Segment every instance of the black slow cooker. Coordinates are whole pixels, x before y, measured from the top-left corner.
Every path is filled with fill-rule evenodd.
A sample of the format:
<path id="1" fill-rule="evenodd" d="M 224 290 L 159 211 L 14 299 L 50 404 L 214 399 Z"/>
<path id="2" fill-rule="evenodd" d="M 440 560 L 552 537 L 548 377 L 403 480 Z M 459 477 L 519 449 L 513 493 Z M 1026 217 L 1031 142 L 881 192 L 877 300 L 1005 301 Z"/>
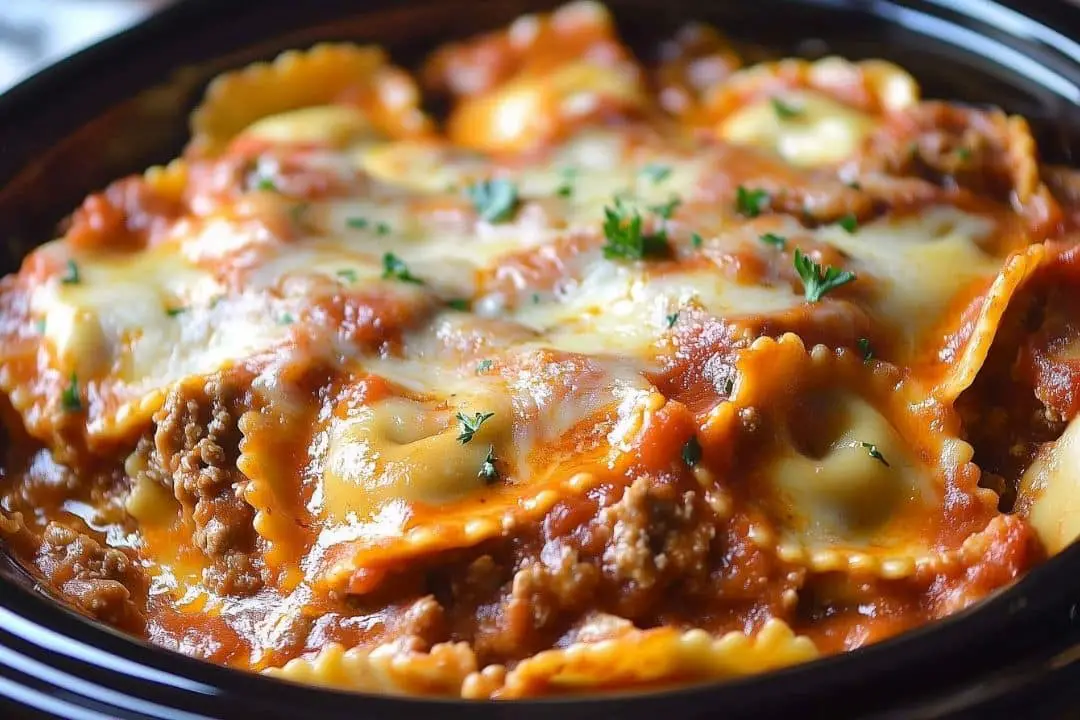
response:
<path id="1" fill-rule="evenodd" d="M 0 717 L 129 718 L 283 718 L 433 718 L 453 720 L 560 718 L 832 717 L 915 718 L 942 717 L 1080 717 L 1080 546 L 1073 546 L 998 595 L 955 616 L 870 647 L 757 678 L 659 693 L 504 703 L 478 703 L 365 696 L 298 686 L 201 662 L 132 639 L 82 617 L 55 602 L 11 559 L 0 553 Z M 307 0 L 187 0 L 118 36 L 57 64 L 0 96 L 0 239 L 6 240 L 0 273 L 13 272 L 30 246 L 51 237 L 56 223 L 89 192 L 118 177 L 176 156 L 187 136 L 186 119 L 209 78 L 223 70 L 325 39 L 378 41 L 405 64 L 440 42 L 502 25 L 523 13 L 556 4 L 526 0 Z M 888 58 L 917 75 L 927 96 L 999 105 L 1030 118 L 1046 160 L 1080 164 L 1080 4 L 1042 0 L 607 0 L 631 44 L 641 44 L 691 18 L 712 22 L 732 35 L 786 54 Z"/>

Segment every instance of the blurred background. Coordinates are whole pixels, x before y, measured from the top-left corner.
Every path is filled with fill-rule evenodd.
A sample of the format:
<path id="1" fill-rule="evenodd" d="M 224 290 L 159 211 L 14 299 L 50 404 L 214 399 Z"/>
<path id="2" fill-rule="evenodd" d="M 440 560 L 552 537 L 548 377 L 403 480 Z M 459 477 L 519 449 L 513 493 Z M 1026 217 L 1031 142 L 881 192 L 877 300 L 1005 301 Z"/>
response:
<path id="1" fill-rule="evenodd" d="M 0 93 L 36 69 L 86 46 L 137 21 L 157 9 L 169 4 L 173 0 L 0 0 Z"/>

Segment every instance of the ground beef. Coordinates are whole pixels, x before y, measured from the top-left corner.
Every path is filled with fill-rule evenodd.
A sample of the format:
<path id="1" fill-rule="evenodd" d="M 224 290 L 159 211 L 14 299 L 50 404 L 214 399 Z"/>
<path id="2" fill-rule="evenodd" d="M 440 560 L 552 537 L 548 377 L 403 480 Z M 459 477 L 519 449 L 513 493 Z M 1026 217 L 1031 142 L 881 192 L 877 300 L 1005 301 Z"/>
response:
<path id="1" fill-rule="evenodd" d="M 93 538 L 53 521 L 44 529 L 34 562 L 50 585 L 58 590 L 72 603 L 93 617 L 129 632 L 141 634 L 145 626 L 145 605 L 148 587 L 148 581 L 142 568 L 122 550 L 104 546 Z"/>
<path id="2" fill-rule="evenodd" d="M 248 405 L 246 389 L 250 384 L 242 379 L 219 374 L 206 379 L 180 385 L 172 390 L 155 418 L 157 425 L 152 444 L 144 443 L 142 450 L 148 453 L 145 464 L 150 477 L 169 486 L 194 527 L 193 541 L 212 562 L 203 580 L 218 593 L 247 595 L 256 592 L 263 584 L 260 564 L 254 554 L 256 534 L 253 528 L 254 510 L 240 495 L 248 479 L 236 468 L 241 435 L 236 422 Z"/>
<path id="3" fill-rule="evenodd" d="M 862 172 L 884 172 L 894 176 L 923 178 L 938 184 L 954 184 L 1007 201 L 1014 199 L 1025 204 L 1037 191 L 1039 179 L 1033 141 L 1026 123 L 996 110 L 982 110 L 938 102 L 923 102 L 902 113 L 895 114 L 870 138 L 860 162 Z"/>

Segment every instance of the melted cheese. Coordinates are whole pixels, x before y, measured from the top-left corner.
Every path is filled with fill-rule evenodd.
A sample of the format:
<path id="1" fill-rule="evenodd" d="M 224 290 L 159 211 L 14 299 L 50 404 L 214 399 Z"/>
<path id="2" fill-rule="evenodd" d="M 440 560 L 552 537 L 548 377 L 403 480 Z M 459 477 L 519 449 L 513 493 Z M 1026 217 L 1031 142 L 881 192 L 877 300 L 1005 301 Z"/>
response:
<path id="1" fill-rule="evenodd" d="M 1080 420 L 1073 419 L 1059 439 L 1043 447 L 1020 481 L 1017 500 L 1017 511 L 1029 520 L 1050 553 L 1057 553 L 1069 546 L 1080 536 L 1080 477 L 1076 474 L 1080 465 Z"/>
<path id="2" fill-rule="evenodd" d="M 888 219 L 860 226 L 854 234 L 831 225 L 816 232 L 817 238 L 845 252 L 855 260 L 848 265 L 856 271 L 865 270 L 877 281 L 868 306 L 899 333 L 899 348 L 908 358 L 927 338 L 925 334 L 942 320 L 942 312 L 972 281 L 990 279 L 997 273 L 1002 261 L 982 249 L 980 242 L 987 240 L 996 227 L 992 220 L 947 206 L 940 206 L 924 210 L 916 216 L 898 220 Z"/>
<path id="3" fill-rule="evenodd" d="M 870 116 L 813 91 L 791 91 L 772 98 L 764 99 L 745 105 L 724 120 L 719 129 L 720 137 L 733 144 L 748 145 L 775 152 L 792 164 L 809 167 L 836 163 L 853 156 L 875 125 L 875 120 Z M 778 101 L 793 112 L 792 117 L 782 116 L 773 103 Z"/>
<path id="4" fill-rule="evenodd" d="M 918 556 L 926 554 L 926 545 L 891 528 L 903 514 L 917 517 L 931 510 L 940 494 L 908 446 L 886 419 L 866 401 L 850 394 L 839 393 L 822 400 L 840 431 L 819 457 L 807 456 L 787 448 L 784 454 L 767 464 L 764 475 L 776 496 L 775 516 L 781 518 L 788 538 L 811 548 L 838 546 L 850 548 L 892 550 L 901 549 L 904 553 Z M 868 443 L 881 458 L 873 457 Z"/>

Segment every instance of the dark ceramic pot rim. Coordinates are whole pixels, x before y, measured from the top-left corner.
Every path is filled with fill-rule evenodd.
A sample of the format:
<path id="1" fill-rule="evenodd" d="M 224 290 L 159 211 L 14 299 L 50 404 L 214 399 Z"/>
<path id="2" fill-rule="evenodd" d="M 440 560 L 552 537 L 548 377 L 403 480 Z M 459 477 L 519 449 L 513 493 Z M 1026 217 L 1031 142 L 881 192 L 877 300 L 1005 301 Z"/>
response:
<path id="1" fill-rule="evenodd" d="M 139 642 L 91 622 L 52 601 L 18 565 L 0 553 L 0 707 L 13 716 L 96 718 L 384 718 L 437 717 L 441 720 L 492 718 L 677 717 L 788 717 L 794 714 L 918 718 L 961 712 L 1024 711 L 1051 700 L 1080 679 L 1078 604 L 1080 600 L 1080 546 L 1073 546 L 992 598 L 949 618 L 869 647 L 759 677 L 647 694 L 498 703 L 371 697 L 299 686 L 206 663 Z M 336 15 L 403 11 L 401 2 L 350 3 L 338 0 L 301 4 L 283 0 L 237 0 L 226 5 L 212 0 L 188 0 L 117 36 L 42 71 L 0 97 L 0 237 L 12 238 L 2 272 L 10 272 L 27 248 L 26 234 L 42 239 L 40 215 L 51 212 L 53 222 L 75 204 L 60 196 L 48 207 L 26 204 L 31 188 L 55 177 L 57 146 L 79 147 L 78 131 L 132 95 L 146 89 L 179 66 L 207 59 L 193 48 L 205 37 L 214 57 L 260 42 L 259 23 L 278 23 L 270 31 L 283 36 L 290 27 L 283 20 L 291 12 L 298 25 L 326 23 Z M 1080 129 L 1080 42 L 1080 7 L 1048 0 L 790 0 L 779 5 L 827 18 L 856 17 L 903 34 L 907 42 L 935 43 L 998 68 L 1008 84 L 1022 88 L 1037 104 L 1013 109 L 1036 114 L 1036 122 Z M 669 0 L 667 10 L 693 18 L 710 3 Z M 131 159 L 131 170 L 166 158 L 178 148 L 162 146 L 156 153 Z M 72 182 L 71 193 L 86 193 L 101 181 L 91 174 Z M 499 11 L 513 15 L 539 3 L 499 3 Z M 407 4 L 418 17 L 439 5 L 438 0 Z M 1075 145 L 1067 138 L 1058 154 L 1068 161 Z M 611 2 L 629 12 L 650 2 Z M 473 1 L 472 8 L 492 10 L 495 3 Z"/>

